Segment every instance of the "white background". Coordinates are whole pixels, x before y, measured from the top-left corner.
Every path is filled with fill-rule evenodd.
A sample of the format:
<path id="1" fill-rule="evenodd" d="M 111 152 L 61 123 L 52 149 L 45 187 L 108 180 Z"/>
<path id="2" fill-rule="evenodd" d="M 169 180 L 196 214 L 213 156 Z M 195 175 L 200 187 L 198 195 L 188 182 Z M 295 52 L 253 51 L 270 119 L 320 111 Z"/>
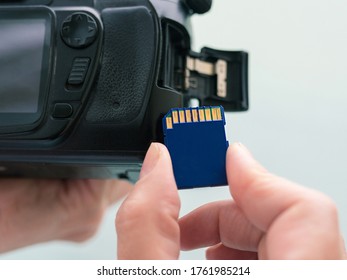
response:
<path id="1" fill-rule="evenodd" d="M 230 142 L 240 141 L 246 145 L 263 165 L 273 172 L 305 185 L 322 191 L 334 199 L 339 209 L 341 226 L 345 238 L 347 238 L 347 192 L 346 188 L 347 170 L 347 69 L 347 2 L 343 0 L 284 0 L 278 1 L 264 0 L 260 1 L 254 0 L 215 0 L 209 14 L 194 17 L 195 50 L 199 50 L 204 45 L 221 49 L 247 50 L 250 54 L 250 111 L 246 113 L 227 114 L 227 133 Z M 35 246 L 2 255 L 2 259 L 115 259 L 116 241 L 114 226 L 115 207 L 108 212 L 96 237 L 86 243 L 80 244 L 57 242 Z M 189 190 L 180 192 L 182 203 L 182 215 L 206 202 L 229 197 L 228 189 L 224 187 Z M 182 253 L 181 258 L 204 258 L 204 251 L 186 252 Z"/>

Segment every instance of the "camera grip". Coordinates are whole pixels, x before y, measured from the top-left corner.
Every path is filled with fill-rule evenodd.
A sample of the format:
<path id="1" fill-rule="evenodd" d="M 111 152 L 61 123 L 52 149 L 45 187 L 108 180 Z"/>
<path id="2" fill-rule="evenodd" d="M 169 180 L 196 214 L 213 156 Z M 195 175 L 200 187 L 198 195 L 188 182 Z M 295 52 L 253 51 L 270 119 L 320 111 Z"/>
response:
<path id="1" fill-rule="evenodd" d="M 153 82 L 156 62 L 157 50 L 157 31 L 153 16 L 147 8 L 141 7 L 109 8 L 103 10 L 101 14 L 104 26 L 104 37 L 103 54 L 99 78 L 97 82 L 96 91 L 93 92 L 92 101 L 87 113 L 86 118 L 87 122 L 92 123 L 99 123 L 126 124 L 134 120 L 145 112 L 151 89 Z"/>

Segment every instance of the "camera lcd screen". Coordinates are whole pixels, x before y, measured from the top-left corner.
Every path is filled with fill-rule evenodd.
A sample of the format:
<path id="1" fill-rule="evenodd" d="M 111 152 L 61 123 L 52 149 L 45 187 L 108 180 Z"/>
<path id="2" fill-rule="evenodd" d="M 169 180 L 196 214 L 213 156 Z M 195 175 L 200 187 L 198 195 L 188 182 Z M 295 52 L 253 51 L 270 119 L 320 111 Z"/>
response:
<path id="1" fill-rule="evenodd" d="M 42 64 L 44 49 L 46 27 L 46 23 L 45 19 L 0 19 L 0 109 L 0 113 L 34 113 L 38 112 L 38 108 L 40 91 Z"/>

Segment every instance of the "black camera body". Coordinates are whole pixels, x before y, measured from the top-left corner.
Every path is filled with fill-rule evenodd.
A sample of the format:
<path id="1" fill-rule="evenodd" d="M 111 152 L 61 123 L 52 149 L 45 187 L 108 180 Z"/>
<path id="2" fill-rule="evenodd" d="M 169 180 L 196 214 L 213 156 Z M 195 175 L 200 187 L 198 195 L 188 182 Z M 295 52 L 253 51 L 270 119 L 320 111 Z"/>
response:
<path id="1" fill-rule="evenodd" d="M 191 52 L 190 27 L 189 19 L 199 1 L 127 0 L 24 0 L 20 1 L 0 1 L 0 176 L 15 177 L 72 178 L 124 178 L 136 180 L 146 151 L 152 141 L 162 141 L 161 118 L 171 108 L 190 106 L 192 100 L 201 105 L 223 105 L 226 111 L 243 111 L 248 109 L 247 53 L 221 51 L 205 48 L 199 53 Z"/>

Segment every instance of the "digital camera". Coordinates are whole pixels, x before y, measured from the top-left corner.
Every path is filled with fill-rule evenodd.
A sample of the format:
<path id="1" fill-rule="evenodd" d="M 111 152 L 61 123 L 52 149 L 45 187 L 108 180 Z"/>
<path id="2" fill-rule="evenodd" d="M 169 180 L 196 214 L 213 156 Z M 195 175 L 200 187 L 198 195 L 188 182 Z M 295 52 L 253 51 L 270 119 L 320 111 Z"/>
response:
<path id="1" fill-rule="evenodd" d="M 242 51 L 221 51 L 204 47 L 200 53 L 191 51 L 191 35 L 190 18 L 192 14 L 208 12 L 212 1 L 146 0 L 29 0 L 0 1 L 0 177 L 83 178 L 125 178 L 133 181 L 137 179 L 146 150 L 153 141 L 163 141 L 161 122 L 164 115 L 170 108 L 185 107 L 195 104 L 199 106 L 210 105 L 222 105 L 226 111 L 243 111 L 248 109 L 247 67 L 249 55 Z"/>

